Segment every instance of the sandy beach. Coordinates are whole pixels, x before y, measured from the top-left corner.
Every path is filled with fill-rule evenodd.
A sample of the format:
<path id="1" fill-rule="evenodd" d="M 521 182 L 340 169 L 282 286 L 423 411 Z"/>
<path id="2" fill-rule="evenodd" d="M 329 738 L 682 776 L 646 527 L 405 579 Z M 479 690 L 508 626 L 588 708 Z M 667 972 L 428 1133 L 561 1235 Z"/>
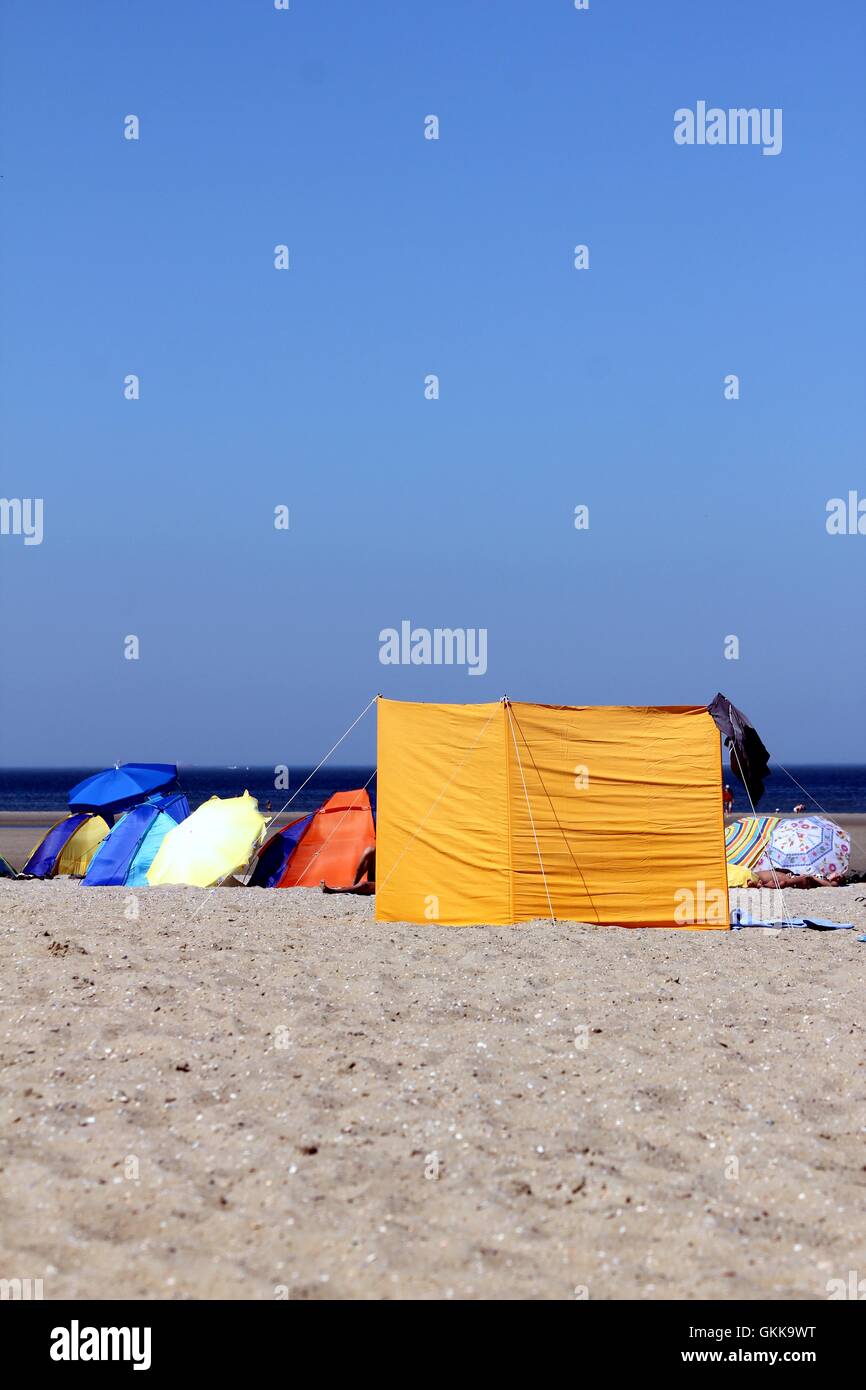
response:
<path id="1" fill-rule="evenodd" d="M 154 889 L 137 894 L 58 882 L 0 883 L 2 978 L 2 1157 L 0 1274 L 43 1279 L 45 1298 L 414 1299 L 824 1299 L 828 1281 L 866 1267 L 862 1217 L 866 1191 L 863 1000 L 866 949 L 853 932 L 692 933 L 540 924 L 498 929 L 376 925 L 371 901 L 324 897 L 315 891 Z M 792 894 L 791 907 L 866 926 L 866 886 Z M 736 893 L 735 903 L 757 907 L 757 894 Z"/>

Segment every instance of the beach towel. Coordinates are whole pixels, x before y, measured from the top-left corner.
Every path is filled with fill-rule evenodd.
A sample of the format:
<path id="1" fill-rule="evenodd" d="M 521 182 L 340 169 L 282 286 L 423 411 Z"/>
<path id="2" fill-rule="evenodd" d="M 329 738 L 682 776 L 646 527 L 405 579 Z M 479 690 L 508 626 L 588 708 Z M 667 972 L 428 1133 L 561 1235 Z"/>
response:
<path id="1" fill-rule="evenodd" d="M 787 919 L 753 919 L 750 914 L 743 914 L 738 908 L 732 913 L 731 926 L 732 931 L 750 927 L 763 928 L 807 928 L 817 930 L 844 930 L 853 929 L 854 923 L 838 923 L 831 920 L 812 916 Z"/>

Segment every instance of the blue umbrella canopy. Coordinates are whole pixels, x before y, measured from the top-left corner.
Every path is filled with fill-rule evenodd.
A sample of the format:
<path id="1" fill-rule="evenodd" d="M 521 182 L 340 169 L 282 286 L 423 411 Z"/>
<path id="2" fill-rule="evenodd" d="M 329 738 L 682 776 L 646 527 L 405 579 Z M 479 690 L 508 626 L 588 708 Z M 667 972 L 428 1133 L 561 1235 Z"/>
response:
<path id="1" fill-rule="evenodd" d="M 70 809 L 86 809 L 116 812 L 130 807 L 140 802 L 152 793 L 166 789 L 177 781 L 177 766 L 170 764 L 126 763 L 85 778 L 69 792 L 68 802 Z"/>

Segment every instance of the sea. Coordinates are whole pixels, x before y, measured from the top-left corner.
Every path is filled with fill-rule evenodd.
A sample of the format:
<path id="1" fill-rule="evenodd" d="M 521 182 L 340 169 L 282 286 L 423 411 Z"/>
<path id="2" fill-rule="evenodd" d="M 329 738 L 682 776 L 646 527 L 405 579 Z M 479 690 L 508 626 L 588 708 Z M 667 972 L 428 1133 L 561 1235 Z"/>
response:
<path id="1" fill-rule="evenodd" d="M 297 767 L 290 770 L 288 788 L 275 786 L 274 766 L 187 766 L 180 764 L 177 778 L 193 809 L 214 795 L 223 798 L 239 796 L 247 790 L 256 798 L 262 811 L 277 813 L 288 803 L 288 812 L 314 810 L 336 792 L 366 787 L 375 805 L 375 771 L 373 767 L 326 766 L 317 772 L 312 768 Z M 86 777 L 101 769 L 92 767 L 59 768 L 18 768 L 0 769 L 0 811 L 32 812 L 65 808 L 69 790 Z"/>
<path id="2" fill-rule="evenodd" d="M 278 812 L 289 802 L 288 810 L 301 812 L 316 808 L 335 792 L 367 786 L 375 805 L 376 773 L 372 766 L 326 766 L 314 773 L 312 768 L 292 768 L 289 789 L 276 789 L 274 769 L 270 766 L 179 766 L 179 780 L 193 808 L 212 796 L 233 797 L 248 791 L 258 800 L 262 811 Z M 793 765 L 787 772 L 774 765 L 758 808 L 762 813 L 789 812 L 800 803 L 816 813 L 819 807 L 830 813 L 866 812 L 866 765 Z M 84 778 L 101 769 L 90 767 L 69 768 L 0 768 L 0 811 L 35 812 L 64 809 L 69 790 Z M 726 773 L 726 779 L 734 792 L 734 811 L 748 812 L 750 807 L 742 785 Z"/>

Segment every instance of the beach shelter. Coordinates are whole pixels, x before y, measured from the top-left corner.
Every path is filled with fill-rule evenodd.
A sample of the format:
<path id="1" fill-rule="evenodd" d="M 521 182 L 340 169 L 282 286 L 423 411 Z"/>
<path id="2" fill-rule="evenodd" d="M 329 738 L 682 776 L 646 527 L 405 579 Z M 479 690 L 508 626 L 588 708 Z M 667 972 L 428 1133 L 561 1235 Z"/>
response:
<path id="1" fill-rule="evenodd" d="M 264 832 L 265 820 L 258 810 L 258 803 L 247 791 L 242 796 L 224 799 L 213 797 L 165 835 L 147 872 L 147 882 L 154 886 L 164 884 L 185 884 L 203 887 L 211 886 L 245 866 L 260 842 Z"/>
<path id="2" fill-rule="evenodd" d="M 0 878 L 10 878 L 14 879 L 18 877 L 16 872 L 8 863 L 2 855 L 0 855 Z"/>
<path id="3" fill-rule="evenodd" d="M 726 827 L 726 853 L 729 865 L 760 871 L 776 870 L 819 877 L 841 877 L 847 872 L 850 858 L 850 836 L 830 818 L 818 815 L 796 817 L 762 816 L 742 818 Z"/>
<path id="4" fill-rule="evenodd" d="M 147 873 L 164 838 L 173 828 L 190 814 L 188 801 L 183 793 L 170 796 L 156 796 L 124 813 L 98 847 L 85 874 L 82 886 L 147 886 Z"/>
<path id="5" fill-rule="evenodd" d="M 729 925 L 723 809 L 721 739 L 706 706 L 624 707 L 564 707 L 510 702 L 472 705 L 406 703 L 378 700 L 378 787 L 376 913 L 377 920 L 502 925 L 543 918 L 621 925 L 727 929 Z"/>
<path id="6" fill-rule="evenodd" d="M 772 833 L 781 820 L 779 816 L 760 816 L 744 817 L 730 823 L 725 829 L 726 856 L 730 865 L 748 869 L 769 868 L 769 860 L 766 853 Z"/>
<path id="7" fill-rule="evenodd" d="M 87 812 L 80 812 L 65 817 L 53 825 L 46 833 L 31 853 L 22 870 L 23 874 L 44 878 L 67 874 L 80 876 L 85 873 L 97 848 L 109 831 L 108 824 L 102 816 Z"/>
<path id="8" fill-rule="evenodd" d="M 278 830 L 269 838 L 258 852 L 253 870 L 250 876 L 248 886 L 261 887 L 276 887 L 299 840 L 310 824 L 315 813 L 311 812 L 300 816 Z"/>
<path id="9" fill-rule="evenodd" d="M 364 851 L 375 846 L 375 826 L 369 794 L 365 788 L 334 793 L 313 815 L 305 818 L 305 823 L 291 826 L 284 831 L 279 849 L 275 846 L 266 858 L 265 853 L 277 838 L 273 837 L 264 848 L 250 881 L 251 886 L 300 887 L 316 887 L 323 881 L 332 886 L 351 886 Z M 256 878 L 262 863 L 261 877 L 267 877 L 267 883 Z"/>

